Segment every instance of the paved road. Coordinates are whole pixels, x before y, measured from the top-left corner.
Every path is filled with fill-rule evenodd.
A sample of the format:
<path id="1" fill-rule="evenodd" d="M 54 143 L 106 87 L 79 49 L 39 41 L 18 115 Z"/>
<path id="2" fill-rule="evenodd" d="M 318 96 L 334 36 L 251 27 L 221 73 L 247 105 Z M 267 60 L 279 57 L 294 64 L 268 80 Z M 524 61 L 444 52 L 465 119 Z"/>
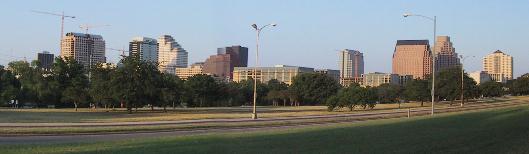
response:
<path id="1" fill-rule="evenodd" d="M 345 114 L 337 115 L 310 116 L 298 117 L 272 118 L 264 118 L 256 121 L 293 121 L 292 124 L 277 126 L 248 126 L 240 127 L 218 128 L 193 129 L 189 130 L 172 130 L 144 132 L 127 132 L 107 134 L 86 134 L 54 135 L 20 136 L 0 136 L 0 144 L 29 144 L 52 143 L 92 142 L 101 141 L 108 141 L 137 138 L 175 136 L 212 133 L 235 132 L 244 132 L 266 130 L 274 130 L 289 129 L 303 127 L 341 123 L 350 123 L 369 120 L 378 119 L 398 118 L 407 117 L 409 111 L 401 110 L 390 111 L 371 113 Z M 255 121 L 247 119 L 209 119 L 205 120 L 166 121 L 152 122 L 135 122 L 113 123 L 87 123 L 59 124 L 55 123 L 37 124 L 28 123 L 22 124 L 2 124 L 0 127 L 85 127 L 108 126 L 130 126 L 153 125 L 185 124 L 204 123 L 225 123 L 229 122 L 234 123 Z M 525 101 L 514 100 L 508 102 L 467 105 L 463 107 L 458 106 L 441 108 L 436 108 L 436 113 L 458 112 L 494 108 L 510 107 L 529 104 L 529 102 Z M 413 116 L 430 115 L 430 109 L 418 109 L 416 110 L 410 110 L 410 114 Z M 307 119 L 327 119 L 325 122 L 304 122 L 296 123 L 294 122 Z M 337 119 L 329 121 L 328 119 Z"/>

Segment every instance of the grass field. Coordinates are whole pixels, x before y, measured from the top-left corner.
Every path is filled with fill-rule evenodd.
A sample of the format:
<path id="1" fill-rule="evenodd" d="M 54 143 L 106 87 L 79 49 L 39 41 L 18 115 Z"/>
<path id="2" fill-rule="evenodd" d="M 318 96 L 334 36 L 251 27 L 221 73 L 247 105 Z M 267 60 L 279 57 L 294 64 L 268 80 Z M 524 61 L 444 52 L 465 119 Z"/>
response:
<path id="1" fill-rule="evenodd" d="M 144 108 L 132 114 L 128 114 L 122 109 L 118 109 L 114 111 L 110 111 L 105 109 L 90 110 L 85 108 L 81 109 L 77 112 L 73 109 L 0 109 L 0 123 L 31 123 L 35 122 L 42 123 L 57 123 L 102 122 L 128 122 L 151 121 L 160 121 L 183 120 L 201 119 L 250 118 L 251 107 L 219 107 L 217 108 L 178 108 L 165 113 L 160 110 L 150 111 L 150 109 Z M 301 106 L 299 107 L 258 107 L 259 117 L 267 118 L 274 117 L 302 116 L 353 113 L 348 111 L 336 112 L 328 112 L 326 106 Z M 374 110 L 398 109 L 398 104 L 378 104 Z M 403 103 L 400 108 L 415 108 L 420 107 L 420 103 Z M 506 101 L 514 98 L 502 98 L 488 101 Z M 373 112 L 360 109 L 354 112 Z M 439 104 L 438 107 L 447 106 L 447 104 Z M 427 107 L 431 104 L 427 102 L 423 105 Z"/>
<path id="2" fill-rule="evenodd" d="M 420 117 L 408 119 L 399 119 L 379 120 L 349 124 L 340 124 L 329 126 L 320 126 L 277 131 L 273 130 L 255 132 L 211 134 L 190 136 L 155 138 L 146 138 L 131 140 L 94 143 L 23 145 L 0 146 L 0 153 L 128 153 L 246 153 L 482 153 L 529 153 L 529 106 L 511 108 L 467 113 L 458 113 L 446 114 L 433 117 Z"/>

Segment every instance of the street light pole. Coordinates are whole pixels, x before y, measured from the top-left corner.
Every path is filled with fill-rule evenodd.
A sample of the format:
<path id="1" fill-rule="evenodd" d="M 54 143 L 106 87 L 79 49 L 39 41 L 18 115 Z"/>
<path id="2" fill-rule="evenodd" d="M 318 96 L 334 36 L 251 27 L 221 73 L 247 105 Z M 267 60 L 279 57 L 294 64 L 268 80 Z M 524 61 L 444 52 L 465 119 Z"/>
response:
<path id="1" fill-rule="evenodd" d="M 464 64 L 465 59 L 469 57 L 470 56 L 465 56 L 465 57 L 462 55 L 460 55 L 461 63 L 461 102 L 460 106 L 463 107 L 464 105 L 464 66 L 463 68 Z M 472 57 L 474 57 L 473 55 Z"/>
<path id="2" fill-rule="evenodd" d="M 259 50 L 259 46 L 260 34 L 263 28 L 270 26 L 276 26 L 276 24 L 271 24 L 265 25 L 259 28 L 257 25 L 258 24 L 252 24 L 252 26 L 256 31 L 256 50 L 255 65 L 253 71 L 254 76 L 253 81 L 254 79 L 253 100 L 253 106 L 252 119 L 257 119 L 256 105 L 257 97 L 257 68 L 259 64 L 258 62 Z"/>
<path id="3" fill-rule="evenodd" d="M 436 16 L 432 17 L 424 16 L 425 15 L 415 14 L 406 13 L 403 15 L 404 17 L 415 16 L 420 17 L 433 21 L 433 33 L 434 37 L 433 40 L 434 44 L 433 49 L 434 47 L 433 52 L 431 56 L 432 60 L 431 59 L 432 65 L 432 80 L 431 99 L 431 115 L 434 115 L 435 109 L 434 104 L 435 106 L 435 82 L 436 64 L 436 54 L 437 56 L 436 47 L 436 33 L 437 25 L 436 27 L 437 22 L 436 20 Z"/>

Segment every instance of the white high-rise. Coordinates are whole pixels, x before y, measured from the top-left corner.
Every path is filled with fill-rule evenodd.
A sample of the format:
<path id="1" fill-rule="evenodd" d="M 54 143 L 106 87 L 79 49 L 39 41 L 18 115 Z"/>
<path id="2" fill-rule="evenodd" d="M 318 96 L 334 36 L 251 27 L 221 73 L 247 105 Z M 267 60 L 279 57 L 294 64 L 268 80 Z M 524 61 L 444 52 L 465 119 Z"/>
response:
<path id="1" fill-rule="evenodd" d="M 513 57 L 502 52 L 502 51 L 498 50 L 488 55 L 483 58 L 483 71 L 487 72 L 490 76 L 491 76 L 492 80 L 499 82 L 505 82 L 513 79 Z"/>
<path id="2" fill-rule="evenodd" d="M 178 68 L 186 68 L 188 63 L 188 52 L 181 47 L 170 35 L 162 35 L 158 40 L 158 59 L 159 67 L 160 71 L 165 72 L 172 74 L 175 74 L 175 69 Z"/>
<path id="3" fill-rule="evenodd" d="M 75 33 L 70 32 L 66 34 L 66 35 L 61 42 L 61 51 L 60 56 L 63 58 L 69 57 L 74 59 L 78 62 L 83 65 L 85 69 L 89 69 L 90 65 L 94 65 L 98 63 L 106 63 L 105 50 L 105 42 L 102 36 L 89 34 Z"/>
<path id="4" fill-rule="evenodd" d="M 359 52 L 360 51 L 354 50 L 344 49 L 344 50 L 340 52 L 340 80 L 342 85 L 347 86 L 353 82 L 357 83 L 361 82 L 361 77 L 364 72 L 364 64 L 363 53 Z"/>
<path id="5" fill-rule="evenodd" d="M 145 37 L 134 37 L 130 43 L 129 41 L 129 50 L 131 55 L 136 57 L 143 61 L 151 62 L 155 62 L 154 63 L 158 62 L 158 45 L 156 40 L 151 38 Z"/>

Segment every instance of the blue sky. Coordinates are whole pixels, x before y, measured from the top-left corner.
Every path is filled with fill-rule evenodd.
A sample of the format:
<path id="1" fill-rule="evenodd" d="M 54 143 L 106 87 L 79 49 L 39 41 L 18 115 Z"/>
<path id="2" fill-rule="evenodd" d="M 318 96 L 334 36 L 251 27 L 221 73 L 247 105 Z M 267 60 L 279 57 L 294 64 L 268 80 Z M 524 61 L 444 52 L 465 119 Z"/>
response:
<path id="1" fill-rule="evenodd" d="M 65 32 L 82 32 L 78 25 L 85 24 L 108 24 L 112 26 L 91 29 L 89 33 L 102 34 L 108 48 L 127 48 L 132 36 L 144 36 L 156 38 L 163 34 L 172 35 L 189 53 L 191 63 L 205 60 L 208 56 L 216 53 L 216 48 L 240 44 L 250 48 L 249 64 L 254 65 L 255 34 L 250 25 L 254 23 L 260 24 L 277 23 L 278 27 L 265 30 L 262 35 L 261 65 L 270 65 L 281 64 L 338 69 L 338 50 L 346 48 L 359 50 L 365 54 L 365 72 L 391 72 L 391 59 L 396 40 L 403 39 L 432 39 L 431 22 L 420 18 L 403 18 L 402 13 L 409 12 L 438 17 L 438 34 L 451 36 L 457 53 L 474 56 L 466 60 L 466 69 L 470 71 L 481 70 L 481 57 L 498 49 L 514 56 L 515 77 L 529 71 L 529 50 L 526 46 L 529 41 L 529 1 L 525 0 L 364 0 L 268 0 L 264 1 L 244 0 L 154 0 L 150 1 L 122 0 L 94 0 L 90 1 L 66 0 L 5 0 L 0 7 L 0 43 L 0 65 L 5 65 L 9 61 L 26 58 L 31 60 L 36 58 L 36 52 L 47 50 L 58 55 L 60 32 L 60 20 L 56 17 L 32 13 L 30 10 L 57 12 L 63 11 L 67 14 L 77 16 L 76 20 L 66 20 Z M 108 50 L 107 57 L 110 62 L 118 61 L 119 52 Z"/>

